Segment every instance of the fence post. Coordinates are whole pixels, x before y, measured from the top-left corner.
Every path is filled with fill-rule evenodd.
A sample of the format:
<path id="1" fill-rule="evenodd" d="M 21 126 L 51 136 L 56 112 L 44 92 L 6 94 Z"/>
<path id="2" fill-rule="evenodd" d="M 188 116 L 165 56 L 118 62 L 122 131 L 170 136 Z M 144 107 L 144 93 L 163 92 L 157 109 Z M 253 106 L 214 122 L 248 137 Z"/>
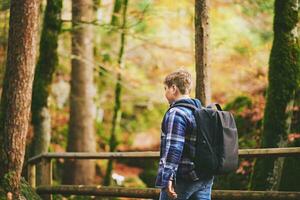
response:
<path id="1" fill-rule="evenodd" d="M 51 186 L 52 184 L 52 167 L 51 158 L 42 158 L 41 161 L 37 167 L 38 167 L 37 180 L 37 185 L 40 186 Z M 52 200 L 52 195 L 48 194 L 44 195 L 41 195 L 42 199 L 45 200 Z"/>
<path id="2" fill-rule="evenodd" d="M 28 164 L 27 171 L 27 176 L 29 185 L 33 188 L 37 187 L 36 186 L 36 167 L 34 163 L 33 164 L 29 163 L 31 164 Z"/>

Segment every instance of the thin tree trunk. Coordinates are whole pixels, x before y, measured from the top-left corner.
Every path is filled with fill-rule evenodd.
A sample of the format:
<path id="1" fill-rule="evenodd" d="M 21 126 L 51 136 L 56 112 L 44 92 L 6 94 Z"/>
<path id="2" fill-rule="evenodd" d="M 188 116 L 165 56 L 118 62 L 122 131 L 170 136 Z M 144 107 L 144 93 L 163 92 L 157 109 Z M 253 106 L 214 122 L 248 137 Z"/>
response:
<path id="1" fill-rule="evenodd" d="M 116 134 L 120 124 L 121 116 L 121 100 L 122 88 L 121 84 L 122 76 L 120 72 L 117 75 L 117 82 L 115 88 L 115 100 L 114 113 L 112 121 L 112 126 L 110 142 L 110 152 L 114 152 L 116 150 L 117 144 L 117 138 Z M 118 64 L 120 71 L 124 68 L 124 54 L 125 42 L 126 34 L 125 30 L 126 26 L 126 16 L 127 12 L 128 0 L 123 0 L 122 22 L 122 26 L 121 41 L 118 58 Z M 113 160 L 109 160 L 107 167 L 106 174 L 104 181 L 104 185 L 110 185 L 111 183 L 111 177 L 113 165 Z M 121 3 L 121 1 L 120 0 L 116 0 L 115 5 L 115 7 L 114 12 L 121 10 L 119 5 L 118 10 L 116 10 L 116 4 Z M 116 13 L 114 13 L 112 19 L 112 23 L 118 23 L 118 20 L 113 18 L 116 17 Z"/>
<path id="2" fill-rule="evenodd" d="M 299 2 L 298 0 L 288 0 L 284 1 L 280 0 L 275 0 L 274 21 L 274 38 L 269 63 L 269 87 L 267 93 L 267 98 L 264 116 L 262 143 L 262 147 L 270 148 L 281 147 L 286 145 L 290 115 L 289 115 L 292 102 L 294 101 L 296 89 L 298 88 L 300 63 L 299 62 L 300 55 L 299 40 L 297 30 Z M 276 161 L 272 158 L 268 158 L 264 159 L 257 159 L 251 181 L 251 189 L 258 190 L 265 190 L 276 189 L 279 185 L 283 163 L 282 161 Z"/>
<path id="3" fill-rule="evenodd" d="M 51 119 L 48 104 L 49 93 L 50 93 L 53 74 L 58 64 L 58 56 L 57 52 L 58 42 L 58 38 L 61 28 L 61 18 L 62 0 L 47 0 L 44 20 L 43 27 L 40 44 L 40 53 L 38 62 L 36 68 L 35 72 L 35 76 L 33 86 L 32 109 L 32 123 L 34 127 L 34 137 L 31 146 L 30 153 L 30 157 L 32 157 L 39 154 L 48 152 L 51 136 Z M 42 176 L 40 173 L 40 169 L 41 168 L 37 167 L 37 184 L 41 183 Z"/>
<path id="4" fill-rule="evenodd" d="M 111 20 L 111 24 L 114 29 L 117 29 L 121 27 L 119 27 L 120 25 L 120 14 L 122 6 L 122 0 L 115 0 L 114 7 Z"/>
<path id="5" fill-rule="evenodd" d="M 208 49 L 209 43 L 209 0 L 195 0 L 195 52 L 196 74 L 196 98 L 200 99 L 203 104 L 206 105 L 211 102 L 210 74 L 209 57 L 209 53 Z"/>
<path id="6" fill-rule="evenodd" d="M 93 0 L 74 0 L 72 3 L 72 22 L 73 26 L 72 39 L 72 56 L 73 54 L 72 62 L 71 87 L 69 132 L 68 137 L 67 151 L 72 152 L 96 152 L 95 132 L 93 112 L 94 108 L 93 98 L 94 99 L 93 70 L 94 66 L 93 65 L 93 28 L 91 24 L 85 23 L 77 23 L 80 22 L 92 22 L 94 17 L 93 12 Z M 89 184 L 93 183 L 95 176 L 95 162 L 91 160 L 66 160 L 63 181 L 66 184 Z"/>
<path id="7" fill-rule="evenodd" d="M 32 93 L 32 85 L 33 81 L 37 42 L 38 16 L 39 0 L 11 0 L 10 11 L 10 19 L 8 45 L 7 62 L 3 85 L 3 91 L 1 100 L 0 133 L 0 180 L 6 180 L 7 184 L 5 189 L 13 193 L 14 197 L 13 199 L 20 199 L 20 181 L 25 151 L 25 144 L 28 127 Z"/>

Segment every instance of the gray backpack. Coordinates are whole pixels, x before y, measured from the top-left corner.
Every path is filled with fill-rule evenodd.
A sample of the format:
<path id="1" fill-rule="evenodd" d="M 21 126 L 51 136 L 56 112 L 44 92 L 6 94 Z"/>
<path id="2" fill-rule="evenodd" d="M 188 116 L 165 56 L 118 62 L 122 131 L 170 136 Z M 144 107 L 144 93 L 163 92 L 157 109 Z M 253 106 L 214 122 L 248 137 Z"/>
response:
<path id="1" fill-rule="evenodd" d="M 236 170 L 238 166 L 238 135 L 236 126 L 234 118 L 232 114 L 227 111 L 223 111 L 219 104 L 212 104 L 206 107 L 198 108 L 192 104 L 184 103 L 175 103 L 172 107 L 180 106 L 185 107 L 192 109 L 195 117 L 197 126 L 196 131 L 196 149 L 194 161 L 196 171 L 199 176 L 205 176 L 225 174 L 229 173 Z M 212 109 L 214 105 L 218 109 Z"/>

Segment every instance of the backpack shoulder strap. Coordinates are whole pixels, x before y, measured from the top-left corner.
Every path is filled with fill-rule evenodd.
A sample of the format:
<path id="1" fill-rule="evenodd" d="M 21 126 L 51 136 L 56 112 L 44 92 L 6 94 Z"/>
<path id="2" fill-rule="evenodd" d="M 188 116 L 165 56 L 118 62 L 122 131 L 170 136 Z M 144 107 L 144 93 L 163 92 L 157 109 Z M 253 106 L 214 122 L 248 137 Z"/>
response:
<path id="1" fill-rule="evenodd" d="M 218 109 L 216 110 L 223 111 L 220 105 L 221 104 L 216 103 L 212 103 L 208 105 L 207 108 L 211 108 L 211 110 L 214 106 Z"/>

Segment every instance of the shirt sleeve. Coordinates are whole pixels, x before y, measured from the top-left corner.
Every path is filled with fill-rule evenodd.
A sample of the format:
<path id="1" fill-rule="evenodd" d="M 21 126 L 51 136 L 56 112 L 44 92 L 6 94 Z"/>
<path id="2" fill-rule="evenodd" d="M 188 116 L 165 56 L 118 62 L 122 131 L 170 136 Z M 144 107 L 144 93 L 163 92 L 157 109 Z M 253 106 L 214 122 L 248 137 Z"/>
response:
<path id="1" fill-rule="evenodd" d="M 165 125 L 165 131 L 164 129 L 165 135 L 164 141 L 165 145 L 165 150 L 162 154 L 163 163 L 161 187 L 163 188 L 168 186 L 168 180 L 175 179 L 179 163 L 181 159 L 182 154 L 185 140 L 185 134 L 187 123 L 186 117 L 185 117 L 183 112 L 182 112 L 177 109 L 171 109 L 169 115 L 164 123 Z"/>

